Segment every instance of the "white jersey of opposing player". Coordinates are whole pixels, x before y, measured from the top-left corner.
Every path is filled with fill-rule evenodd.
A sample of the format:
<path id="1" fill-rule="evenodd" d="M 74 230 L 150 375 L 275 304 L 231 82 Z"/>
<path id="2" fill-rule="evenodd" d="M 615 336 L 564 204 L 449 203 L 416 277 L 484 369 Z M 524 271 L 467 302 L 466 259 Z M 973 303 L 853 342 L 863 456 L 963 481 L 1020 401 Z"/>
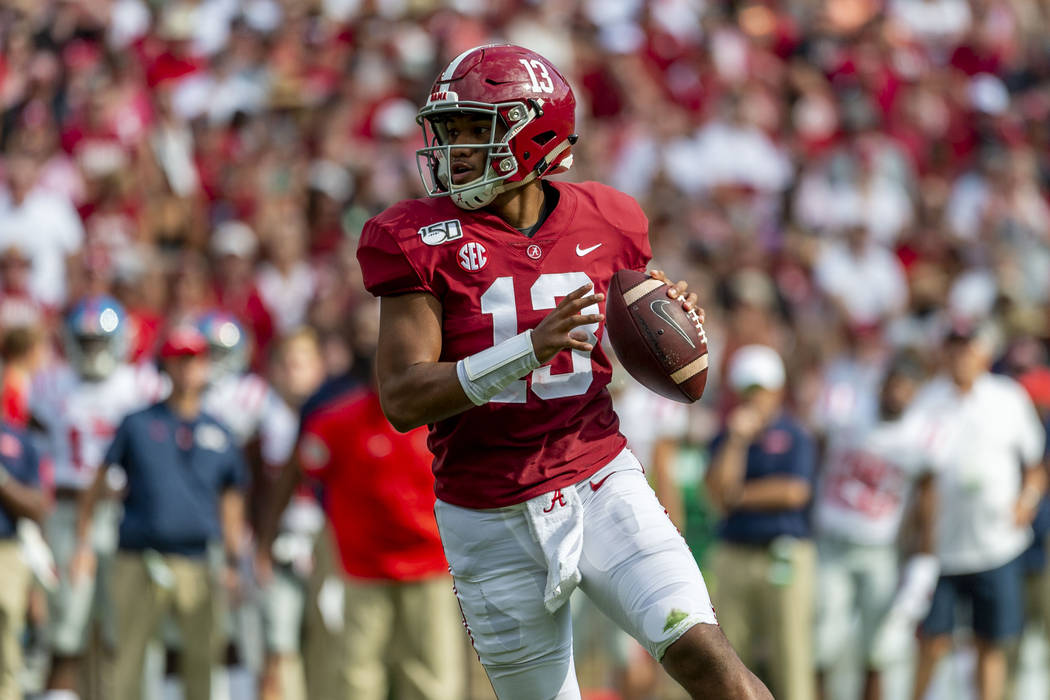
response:
<path id="1" fill-rule="evenodd" d="M 929 450 L 933 437 L 931 425 L 913 413 L 897 420 L 877 423 L 867 426 L 858 425 L 838 431 L 831 436 L 815 508 L 817 534 L 853 543 L 873 546 L 893 544 L 896 539 L 913 484 L 920 475 L 930 469 Z"/>
<path id="2" fill-rule="evenodd" d="M 205 393 L 203 400 L 204 410 L 225 424 L 242 446 L 255 436 L 259 435 L 261 456 L 266 467 L 279 470 L 290 459 L 296 443 L 298 431 L 298 418 L 283 400 L 264 379 L 254 374 L 226 374 L 211 384 Z M 299 493 L 283 514 L 281 525 L 283 531 L 316 532 L 323 524 L 323 512 L 309 493 Z"/>
<path id="3" fill-rule="evenodd" d="M 680 439 L 687 435 L 689 414 L 685 405 L 657 395 L 632 379 L 626 378 L 623 390 L 613 396 L 614 407 L 619 418 L 621 433 L 627 438 L 628 446 L 645 468 L 651 468 L 654 447 L 658 441 L 669 438 Z"/>
<path id="4" fill-rule="evenodd" d="M 162 399 L 171 390 L 167 378 L 150 362 L 135 365 L 121 364 L 105 379 L 97 381 L 84 380 L 67 364 L 56 365 L 43 370 L 34 377 L 30 398 L 30 409 L 33 416 L 46 430 L 44 449 L 53 461 L 55 487 L 82 489 L 92 482 L 119 424 L 126 415 Z"/>
<path id="5" fill-rule="evenodd" d="M 212 383 L 205 392 L 203 399 L 203 407 L 206 412 L 226 425 L 242 447 L 255 436 L 259 436 L 263 461 L 269 466 L 281 467 L 289 459 L 294 448 L 298 427 L 297 417 L 266 380 L 255 374 L 226 374 Z"/>

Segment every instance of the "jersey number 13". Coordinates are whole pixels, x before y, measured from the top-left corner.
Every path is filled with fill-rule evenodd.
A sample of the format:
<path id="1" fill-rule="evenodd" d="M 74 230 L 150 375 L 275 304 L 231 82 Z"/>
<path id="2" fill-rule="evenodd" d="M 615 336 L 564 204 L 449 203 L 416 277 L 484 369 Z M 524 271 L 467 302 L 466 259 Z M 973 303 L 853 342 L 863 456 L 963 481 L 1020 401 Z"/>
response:
<path id="1" fill-rule="evenodd" d="M 554 399 L 582 395 L 587 391 L 593 379 L 590 352 L 570 350 L 572 358 L 572 372 L 553 374 L 549 365 L 542 366 L 531 373 L 531 390 L 541 399 Z M 511 276 L 497 277 L 481 297 L 481 312 L 493 316 L 493 345 L 519 334 L 514 291 L 514 280 Z M 557 304 L 557 299 L 592 281 L 582 272 L 541 274 L 531 288 L 530 293 L 533 310 L 553 309 Z M 493 398 L 492 402 L 513 403 L 526 403 L 529 384 L 525 378 L 516 381 Z M 580 313 L 585 315 L 599 313 L 597 303 L 583 309 Z M 597 333 L 598 324 L 587 324 L 578 328 Z"/>

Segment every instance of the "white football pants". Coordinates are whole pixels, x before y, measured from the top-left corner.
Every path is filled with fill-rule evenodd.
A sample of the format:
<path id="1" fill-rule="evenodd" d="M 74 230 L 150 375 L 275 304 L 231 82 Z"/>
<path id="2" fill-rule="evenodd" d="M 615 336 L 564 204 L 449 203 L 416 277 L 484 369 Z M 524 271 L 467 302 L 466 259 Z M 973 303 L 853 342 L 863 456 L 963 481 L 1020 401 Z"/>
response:
<path id="1" fill-rule="evenodd" d="M 469 635 L 500 700 L 579 700 L 581 696 L 574 671 L 570 609 L 567 604 L 550 614 L 543 601 L 548 569 L 539 546 L 530 533 L 524 504 L 491 510 L 466 509 L 437 500 L 435 513 Z M 582 501 L 584 530 L 580 567 L 582 589 L 606 615 L 635 638 L 659 661 L 669 646 L 697 623 L 717 624 L 709 595 L 696 561 L 649 486 L 638 460 L 626 449 L 597 473 L 569 488 L 575 488 Z"/>

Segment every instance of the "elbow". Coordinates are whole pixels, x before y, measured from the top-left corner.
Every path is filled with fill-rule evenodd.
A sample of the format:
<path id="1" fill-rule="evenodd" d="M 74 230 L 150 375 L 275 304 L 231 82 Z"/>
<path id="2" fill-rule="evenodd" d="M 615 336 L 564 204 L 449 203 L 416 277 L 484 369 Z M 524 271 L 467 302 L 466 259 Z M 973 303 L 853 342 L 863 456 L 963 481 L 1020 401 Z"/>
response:
<path id="1" fill-rule="evenodd" d="M 403 397 L 380 391 L 380 401 L 384 414 L 392 427 L 399 432 L 406 433 L 427 423 L 410 402 Z"/>

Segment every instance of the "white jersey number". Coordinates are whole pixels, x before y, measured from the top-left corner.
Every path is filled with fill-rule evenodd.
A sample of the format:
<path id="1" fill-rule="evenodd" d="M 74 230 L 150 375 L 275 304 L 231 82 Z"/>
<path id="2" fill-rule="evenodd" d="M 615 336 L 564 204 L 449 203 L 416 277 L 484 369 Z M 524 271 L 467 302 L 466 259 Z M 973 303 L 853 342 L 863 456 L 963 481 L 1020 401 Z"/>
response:
<path id="1" fill-rule="evenodd" d="M 518 60 L 525 68 L 529 75 L 531 83 L 531 87 L 534 92 L 554 93 L 553 81 L 545 64 L 537 59 L 530 60 L 522 58 Z"/>
<path id="2" fill-rule="evenodd" d="M 572 372 L 553 374 L 549 365 L 545 365 L 531 372 L 531 389 L 541 399 L 556 399 L 585 394 L 593 379 L 590 353 L 571 349 L 572 363 Z M 505 341 L 518 333 L 517 310 L 515 303 L 513 277 L 498 277 L 481 297 L 481 313 L 493 315 L 493 345 Z M 542 274 L 531 287 L 530 293 L 533 310 L 553 309 L 557 304 L 557 298 L 566 296 L 574 290 L 592 282 L 585 273 L 581 272 Z M 514 382 L 493 398 L 492 402 L 509 403 L 524 403 L 527 398 L 527 381 L 522 379 Z M 586 315 L 600 312 L 596 303 L 583 309 L 580 313 Z M 579 329 L 597 333 L 598 324 L 586 324 Z"/>

